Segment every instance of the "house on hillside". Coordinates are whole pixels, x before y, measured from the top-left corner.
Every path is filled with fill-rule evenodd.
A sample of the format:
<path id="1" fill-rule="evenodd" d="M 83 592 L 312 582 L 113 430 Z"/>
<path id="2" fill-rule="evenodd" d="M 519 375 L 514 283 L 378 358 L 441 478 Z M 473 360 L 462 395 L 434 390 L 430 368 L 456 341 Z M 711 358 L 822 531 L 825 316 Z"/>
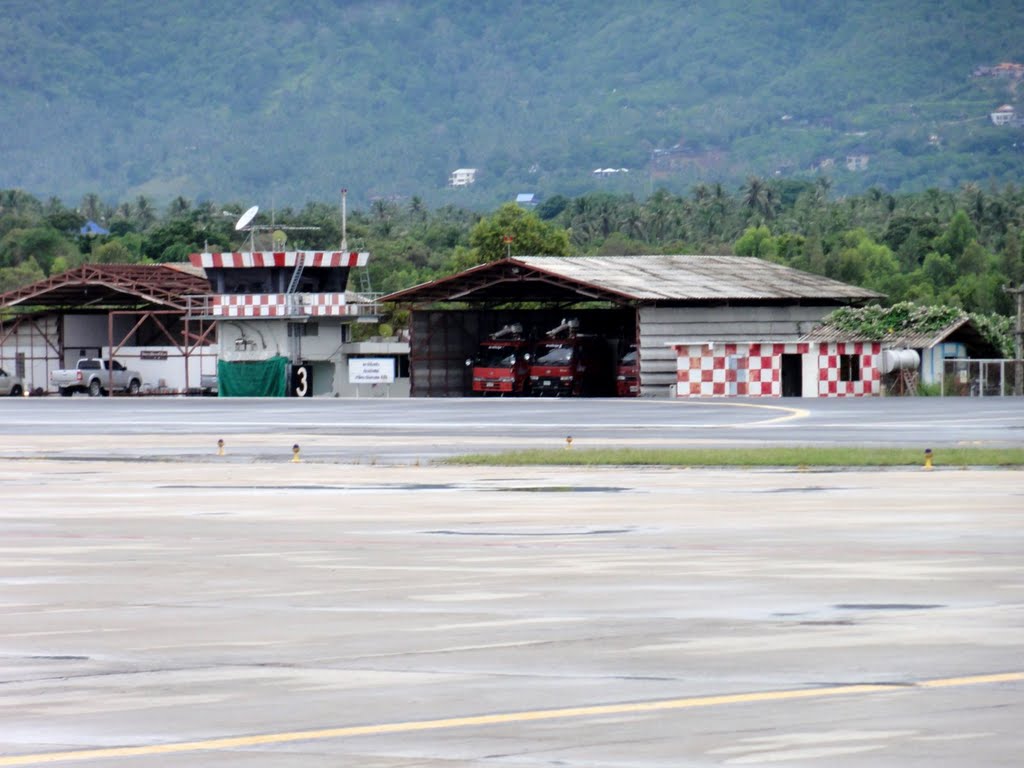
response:
<path id="1" fill-rule="evenodd" d="M 1016 113 L 1014 107 L 1007 104 L 999 107 L 994 112 L 990 113 L 990 118 L 993 124 L 997 126 L 1012 125 L 1016 120 Z"/>
<path id="2" fill-rule="evenodd" d="M 450 174 L 449 181 L 449 186 L 454 187 L 463 187 L 475 184 L 477 169 L 473 168 L 461 168 L 455 170 Z"/>
<path id="3" fill-rule="evenodd" d="M 982 66 L 976 67 L 972 74 L 975 77 L 984 77 L 1007 78 L 1017 79 L 1024 78 L 1024 64 L 1012 62 L 1003 62 L 994 66 Z"/>
<path id="4" fill-rule="evenodd" d="M 721 168 L 726 158 L 725 154 L 722 150 L 711 147 L 702 147 L 681 142 L 671 147 L 663 149 L 653 149 L 650 154 L 649 169 L 652 174 L 659 175 L 667 175 L 694 170 L 701 171 L 709 171 Z"/>
<path id="5" fill-rule="evenodd" d="M 866 170 L 869 164 L 870 158 L 868 154 L 864 153 L 855 153 L 846 156 L 845 161 L 845 165 L 846 169 L 852 172 L 857 172 Z"/>

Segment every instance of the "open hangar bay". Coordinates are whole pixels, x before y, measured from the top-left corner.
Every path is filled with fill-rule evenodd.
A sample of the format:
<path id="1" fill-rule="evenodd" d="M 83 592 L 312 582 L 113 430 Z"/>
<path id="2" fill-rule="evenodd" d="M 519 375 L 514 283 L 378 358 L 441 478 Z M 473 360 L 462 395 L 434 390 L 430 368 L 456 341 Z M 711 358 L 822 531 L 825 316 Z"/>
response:
<path id="1" fill-rule="evenodd" d="M 494 444 L 485 429 L 529 443 L 557 441 L 565 423 L 580 423 L 584 440 L 748 440 L 797 441 L 828 431 L 837 442 L 860 442 L 856 422 L 905 440 L 1021 445 L 1021 402 L 910 404 L 885 400 L 776 411 L 635 402 L 593 412 L 569 402 L 403 401 L 407 411 L 382 401 L 270 402 L 88 400 L 0 402 L 3 558 L 0 562 L 0 765 L 183 766 L 620 766 L 739 765 L 936 766 L 1017 766 L 1022 749 L 1024 605 L 1024 481 L 1018 471 L 978 470 L 820 472 L 630 469 L 471 469 L 414 462 L 426 445 L 452 453 Z M 370 441 L 382 437 L 396 448 L 372 467 Z M 299 464 L 289 461 L 292 441 L 310 445 Z M 227 436 L 228 456 L 213 456 L 216 436 Z M 531 433 L 528 422 L 544 417 L 549 428 Z"/>

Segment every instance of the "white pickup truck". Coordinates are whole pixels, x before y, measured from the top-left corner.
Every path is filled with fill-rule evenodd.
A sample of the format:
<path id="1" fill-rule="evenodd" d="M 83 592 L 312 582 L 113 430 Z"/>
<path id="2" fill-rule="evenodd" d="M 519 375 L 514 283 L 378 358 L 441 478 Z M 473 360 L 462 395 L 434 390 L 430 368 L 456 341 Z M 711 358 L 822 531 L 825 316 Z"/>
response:
<path id="1" fill-rule="evenodd" d="M 95 358 L 83 358 L 78 361 L 75 369 L 58 369 L 50 372 L 50 383 L 63 396 L 70 396 L 77 392 L 87 392 L 92 398 L 115 391 L 134 395 L 138 393 L 142 384 L 142 375 L 137 371 L 127 369 L 116 360 L 112 362 Z"/>
<path id="2" fill-rule="evenodd" d="M 23 381 L 20 377 L 9 374 L 0 367 L 0 396 L 8 395 L 13 396 L 21 396 L 24 392 L 24 386 Z"/>

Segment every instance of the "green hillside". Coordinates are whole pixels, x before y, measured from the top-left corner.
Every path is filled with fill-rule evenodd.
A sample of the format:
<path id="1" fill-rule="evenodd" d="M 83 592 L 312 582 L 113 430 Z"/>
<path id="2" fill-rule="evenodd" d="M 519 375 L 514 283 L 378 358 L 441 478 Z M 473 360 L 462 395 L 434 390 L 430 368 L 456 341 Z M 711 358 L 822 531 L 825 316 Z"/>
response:
<path id="1" fill-rule="evenodd" d="M 808 178 L 824 173 L 840 194 L 876 186 L 892 192 L 1019 180 L 1024 164 L 1024 128 L 992 125 L 987 115 L 1002 103 L 1016 104 L 1024 114 L 1022 79 L 971 76 L 976 67 L 1024 59 L 1024 5 L 1014 0 L 936 0 L 926 3 L 874 0 L 845 4 L 807 0 L 710 0 L 591 3 L 574 0 L 511 3 L 422 0 L 308 0 L 302 4 L 257 0 L 242 5 L 182 0 L 153 3 L 88 3 L 64 0 L 6 0 L 0 11 L 6 34 L 0 37 L 0 187 L 74 200 L 91 191 L 106 199 L 214 199 L 293 204 L 335 199 L 341 186 L 351 189 L 356 205 L 375 197 L 420 197 L 429 203 L 486 208 L 519 192 L 577 195 L 599 189 L 645 197 L 658 186 L 682 193 L 701 180 L 737 187 L 749 176 Z M 467 189 L 447 189 L 448 174 L 457 167 L 479 168 L 479 181 Z M 849 154 L 869 159 L 863 170 L 846 170 Z M 630 169 L 595 179 L 594 168 Z"/>

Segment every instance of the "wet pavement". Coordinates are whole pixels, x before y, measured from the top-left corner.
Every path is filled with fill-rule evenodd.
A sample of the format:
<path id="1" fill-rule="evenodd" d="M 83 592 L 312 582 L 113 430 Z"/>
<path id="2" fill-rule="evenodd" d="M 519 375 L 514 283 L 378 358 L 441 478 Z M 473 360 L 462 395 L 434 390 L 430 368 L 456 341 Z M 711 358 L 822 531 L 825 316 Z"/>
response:
<path id="1" fill-rule="evenodd" d="M 683 765 L 1012 766 L 1024 751 L 1024 662 L 1024 471 L 983 470 L 814 472 L 749 470 L 479 468 L 291 460 L 289 436 L 275 436 L 285 449 L 257 462 L 234 454 L 210 458 L 204 435 L 127 436 L 111 456 L 38 458 L 72 435 L 25 439 L 20 456 L 0 461 L 0 765 L 265 766 L 346 765 L 378 768 L 679 766 Z M 172 445 L 182 453 L 174 460 L 142 460 Z"/>

